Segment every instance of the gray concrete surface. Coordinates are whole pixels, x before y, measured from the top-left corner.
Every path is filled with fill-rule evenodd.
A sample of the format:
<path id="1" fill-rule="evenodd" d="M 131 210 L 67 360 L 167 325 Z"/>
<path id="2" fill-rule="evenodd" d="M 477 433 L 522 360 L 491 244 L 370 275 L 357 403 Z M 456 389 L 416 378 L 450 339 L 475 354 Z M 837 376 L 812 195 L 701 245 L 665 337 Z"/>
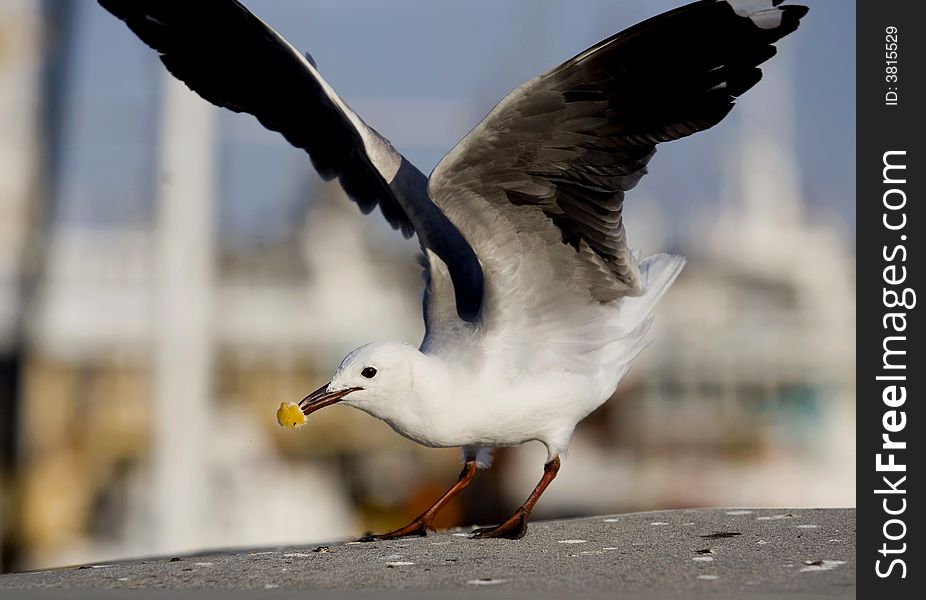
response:
<path id="1" fill-rule="evenodd" d="M 38 590 L 50 588 L 133 589 L 314 590 L 302 597 L 346 597 L 395 598 L 480 596 L 540 598 L 551 597 L 661 597 L 678 594 L 716 598 L 772 598 L 855 597 L 855 509 L 700 509 L 640 513 L 532 523 L 526 537 L 519 541 L 470 539 L 464 529 L 387 542 L 314 544 L 305 546 L 203 552 L 193 555 L 121 561 L 52 570 L 0 575 L 0 597 L 14 590 Z"/>

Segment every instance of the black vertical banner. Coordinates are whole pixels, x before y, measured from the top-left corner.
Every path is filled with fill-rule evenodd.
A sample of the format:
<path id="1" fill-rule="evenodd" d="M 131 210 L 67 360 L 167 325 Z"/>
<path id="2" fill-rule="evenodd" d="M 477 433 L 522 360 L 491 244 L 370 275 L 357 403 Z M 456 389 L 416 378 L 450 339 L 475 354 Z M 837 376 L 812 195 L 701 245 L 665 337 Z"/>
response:
<path id="1" fill-rule="evenodd" d="M 912 0 L 859 0 L 857 7 L 857 401 L 858 598 L 897 598 L 921 597 L 926 585 L 926 568 L 921 561 L 926 537 L 922 531 L 923 495 L 914 491 L 924 489 L 922 460 L 924 436 L 922 405 L 926 364 L 923 359 L 920 297 L 924 269 L 922 249 L 926 228 L 922 208 L 926 170 L 923 136 L 926 105 L 922 86 L 926 68 L 926 21 L 922 16 L 924 3 Z"/>

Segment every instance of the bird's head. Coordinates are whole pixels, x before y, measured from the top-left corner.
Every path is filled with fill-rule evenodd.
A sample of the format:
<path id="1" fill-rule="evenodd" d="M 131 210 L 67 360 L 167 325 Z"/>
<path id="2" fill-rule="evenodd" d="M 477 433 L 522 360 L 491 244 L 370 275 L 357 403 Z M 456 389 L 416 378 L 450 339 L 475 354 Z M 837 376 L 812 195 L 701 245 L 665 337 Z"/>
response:
<path id="1" fill-rule="evenodd" d="M 368 344 L 355 349 L 343 359 L 329 383 L 306 397 L 299 404 L 301 411 L 307 416 L 318 409 L 337 403 L 345 404 L 364 411 L 378 418 L 388 419 L 391 406 L 395 406 L 395 401 L 410 397 L 413 391 L 415 366 L 424 356 L 414 347 L 404 343 L 386 342 Z"/>

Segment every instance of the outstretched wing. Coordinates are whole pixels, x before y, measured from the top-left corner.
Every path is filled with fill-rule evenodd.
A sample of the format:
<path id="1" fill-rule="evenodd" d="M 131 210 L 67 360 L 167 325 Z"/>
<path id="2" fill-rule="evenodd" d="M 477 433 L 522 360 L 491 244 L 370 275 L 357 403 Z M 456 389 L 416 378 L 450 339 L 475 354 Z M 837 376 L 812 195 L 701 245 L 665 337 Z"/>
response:
<path id="1" fill-rule="evenodd" d="M 337 178 L 349 197 L 367 214 L 378 205 L 388 222 L 407 237 L 416 232 L 423 244 L 450 266 L 459 317 L 474 320 L 482 299 L 482 275 L 476 255 L 456 228 L 427 197 L 427 178 L 341 100 L 319 73 L 311 58 L 302 54 L 236 0 L 98 0 L 103 7 L 123 21 L 144 42 L 157 51 L 168 71 L 209 102 L 233 111 L 252 114 L 267 128 L 281 133 L 292 145 L 306 150 L 319 174 L 326 180 Z"/>
<path id="2" fill-rule="evenodd" d="M 657 144 L 686 136 L 716 125 L 731 109 L 736 98 L 761 80 L 759 66 L 777 52 L 773 44 L 797 28 L 806 6 L 779 6 L 783 0 L 702 0 L 647 20 L 600 43 L 513 91 L 439 163 L 431 176 L 429 192 L 435 203 L 459 226 L 480 257 L 487 256 L 495 242 L 487 237 L 503 230 L 520 237 L 522 253 L 535 253 L 542 243 L 572 246 L 572 260 L 558 267 L 571 283 L 583 286 L 602 303 L 642 291 L 638 265 L 627 244 L 622 218 L 623 197 L 646 173 Z"/>

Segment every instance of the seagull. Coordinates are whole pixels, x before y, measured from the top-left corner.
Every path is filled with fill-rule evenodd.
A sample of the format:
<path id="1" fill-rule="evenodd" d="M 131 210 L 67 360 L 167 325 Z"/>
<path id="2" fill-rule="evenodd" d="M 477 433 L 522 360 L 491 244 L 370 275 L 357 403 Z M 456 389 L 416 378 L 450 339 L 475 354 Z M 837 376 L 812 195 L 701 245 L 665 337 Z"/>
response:
<path id="1" fill-rule="evenodd" d="M 624 195 L 642 179 L 658 145 L 716 126 L 731 110 L 736 99 L 762 79 L 759 66 L 776 54 L 775 43 L 797 29 L 808 8 L 775 0 L 700 0 L 651 18 L 604 40 L 510 92 L 425 176 L 343 101 L 321 75 L 316 63 L 235 0 L 98 0 L 158 54 L 168 71 L 207 101 L 233 111 L 248 113 L 308 154 L 321 178 L 337 181 L 365 214 L 378 207 L 392 228 L 419 239 L 424 277 L 423 313 L 426 330 L 420 346 L 391 342 L 362 345 L 345 356 L 330 381 L 298 403 L 303 416 L 339 402 L 383 420 L 400 435 L 428 447 L 461 447 L 464 466 L 456 483 L 426 511 L 402 528 L 361 540 L 389 539 L 432 532 L 434 516 L 490 464 L 495 449 L 539 440 L 548 451 L 542 477 L 525 502 L 500 525 L 474 530 L 474 538 L 522 538 L 533 507 L 555 477 L 576 425 L 613 395 L 632 361 L 648 343 L 653 309 L 682 270 L 685 258 L 665 253 L 643 258 L 629 247 L 622 215 Z"/>

